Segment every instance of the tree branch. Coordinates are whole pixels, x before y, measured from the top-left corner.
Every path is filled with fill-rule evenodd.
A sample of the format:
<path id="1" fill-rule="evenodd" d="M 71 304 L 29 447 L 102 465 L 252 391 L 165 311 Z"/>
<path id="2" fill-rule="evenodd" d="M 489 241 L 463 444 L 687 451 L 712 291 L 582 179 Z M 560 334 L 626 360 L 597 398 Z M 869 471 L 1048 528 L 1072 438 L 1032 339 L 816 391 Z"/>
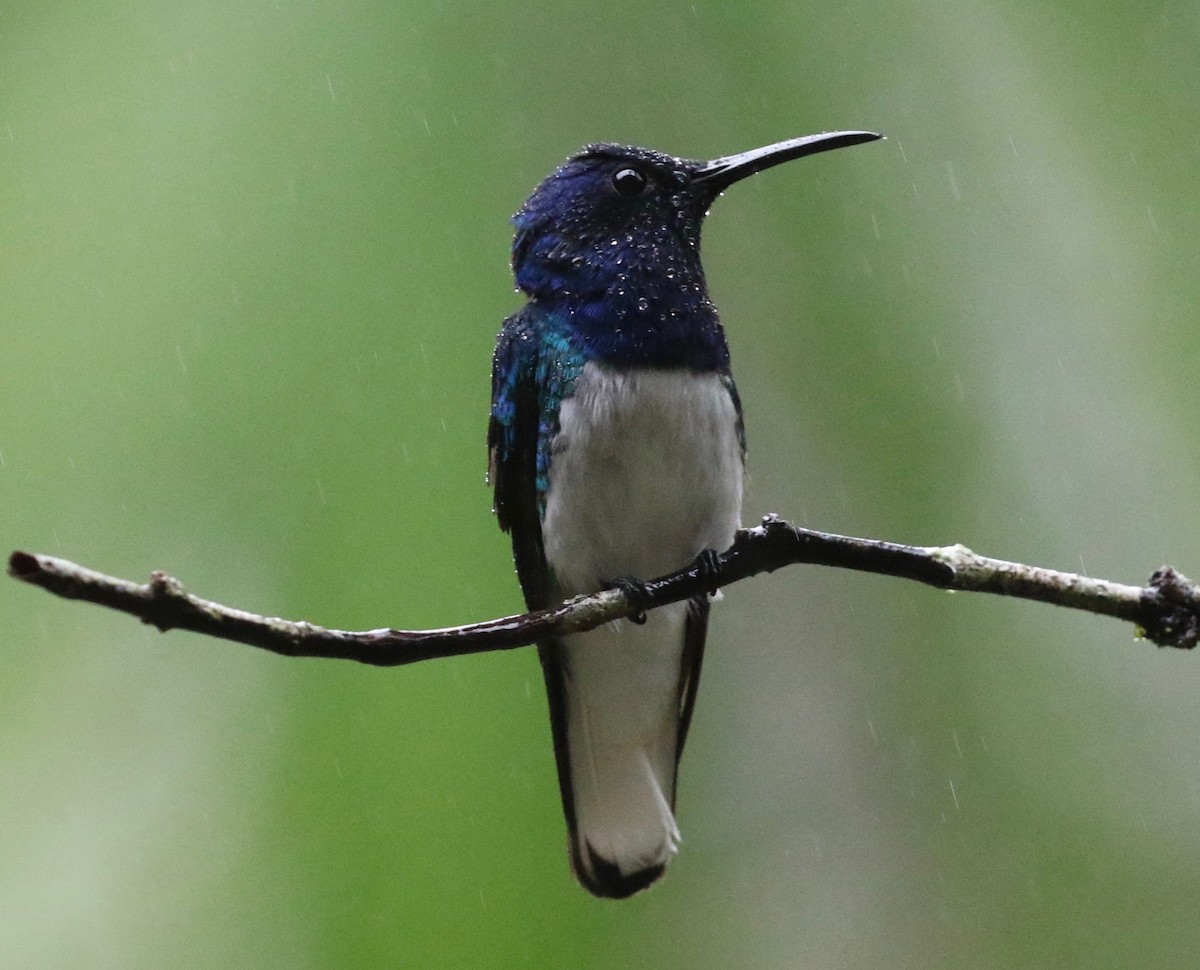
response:
<path id="1" fill-rule="evenodd" d="M 145 585 L 111 577 L 60 558 L 17 551 L 10 555 L 9 575 L 65 598 L 79 599 L 129 613 L 160 630 L 184 629 L 256 646 L 285 656 L 348 659 L 379 666 L 396 666 L 433 658 L 516 648 L 547 638 L 586 630 L 649 609 L 690 598 L 764 572 L 799 563 L 838 567 L 905 578 L 943 589 L 982 592 L 1034 600 L 1118 618 L 1138 625 L 1138 634 L 1161 646 L 1193 648 L 1200 636 L 1200 587 L 1166 565 L 1154 573 L 1144 588 L 979 556 L 963 546 L 919 547 L 824 533 L 795 527 L 770 514 L 759 527 L 739 531 L 733 545 L 719 557 L 716 576 L 698 564 L 646 583 L 644 601 L 637 602 L 624 590 L 610 589 L 574 598 L 555 608 L 457 627 L 420 631 L 387 629 L 353 632 L 328 629 L 305 622 L 261 616 L 189 595 L 177 579 L 156 571 Z"/>

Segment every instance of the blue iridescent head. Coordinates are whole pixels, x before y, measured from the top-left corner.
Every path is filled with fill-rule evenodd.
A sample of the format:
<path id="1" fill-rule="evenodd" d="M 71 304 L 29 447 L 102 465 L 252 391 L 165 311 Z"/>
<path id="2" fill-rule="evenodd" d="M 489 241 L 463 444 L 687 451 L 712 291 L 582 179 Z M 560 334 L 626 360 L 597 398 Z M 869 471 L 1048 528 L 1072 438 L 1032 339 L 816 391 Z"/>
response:
<path id="1" fill-rule="evenodd" d="M 796 158 L 877 139 L 877 133 L 853 131 L 806 136 L 707 162 L 678 158 L 647 149 L 608 144 L 591 145 L 570 159 L 540 184 L 512 220 L 517 228 L 511 260 L 518 287 L 536 301 L 561 303 L 575 310 L 600 300 L 631 313 L 651 312 L 640 307 L 685 306 L 707 300 L 699 255 L 700 228 L 705 214 L 717 196 L 733 183 L 759 171 Z"/>

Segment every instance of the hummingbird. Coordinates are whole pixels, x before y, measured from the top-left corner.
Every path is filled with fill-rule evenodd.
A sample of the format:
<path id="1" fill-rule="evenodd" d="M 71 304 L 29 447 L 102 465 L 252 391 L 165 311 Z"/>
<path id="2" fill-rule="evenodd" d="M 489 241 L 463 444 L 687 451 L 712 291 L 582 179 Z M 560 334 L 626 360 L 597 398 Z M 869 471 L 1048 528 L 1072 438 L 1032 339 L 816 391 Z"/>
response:
<path id="1" fill-rule="evenodd" d="M 701 226 L 712 203 L 733 183 L 785 161 L 881 138 L 869 131 L 837 131 L 796 138 L 709 161 L 690 160 L 643 148 L 604 143 L 587 146 L 541 182 L 513 218 L 512 270 L 527 303 L 503 323 L 495 351 L 488 441 L 489 474 L 499 526 L 511 535 L 516 570 L 528 609 L 545 609 L 575 595 L 619 584 L 636 600 L 644 580 L 700 562 L 711 568 L 740 526 L 746 436 L 726 336 L 709 296 L 700 257 Z M 657 881 L 679 846 L 674 810 L 677 772 L 696 697 L 709 615 L 708 594 L 539 644 L 572 870 L 583 887 L 598 897 L 625 898 Z"/>

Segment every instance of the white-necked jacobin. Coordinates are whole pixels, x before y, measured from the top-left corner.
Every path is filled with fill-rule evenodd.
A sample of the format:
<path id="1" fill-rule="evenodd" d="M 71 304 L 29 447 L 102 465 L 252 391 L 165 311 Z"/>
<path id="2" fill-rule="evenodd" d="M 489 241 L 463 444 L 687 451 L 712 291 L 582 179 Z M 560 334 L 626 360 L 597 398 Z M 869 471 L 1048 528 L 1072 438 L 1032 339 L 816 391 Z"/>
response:
<path id="1" fill-rule="evenodd" d="M 701 224 L 713 201 L 732 183 L 784 161 L 880 138 L 875 132 L 847 131 L 801 137 L 704 163 L 613 143 L 590 145 L 544 179 L 514 217 L 513 272 L 529 302 L 503 324 L 494 358 L 489 447 L 495 510 L 502 528 L 511 533 L 517 572 L 530 610 L 620 582 L 634 594 L 643 580 L 673 571 L 730 546 L 740 522 L 745 438 L 726 337 L 708 293 L 699 253 Z M 709 611 L 707 595 L 592 630 L 539 644 L 573 871 L 584 887 L 597 896 L 622 898 L 646 887 L 662 874 L 680 839 L 673 814 L 677 769 L 696 695 Z"/>

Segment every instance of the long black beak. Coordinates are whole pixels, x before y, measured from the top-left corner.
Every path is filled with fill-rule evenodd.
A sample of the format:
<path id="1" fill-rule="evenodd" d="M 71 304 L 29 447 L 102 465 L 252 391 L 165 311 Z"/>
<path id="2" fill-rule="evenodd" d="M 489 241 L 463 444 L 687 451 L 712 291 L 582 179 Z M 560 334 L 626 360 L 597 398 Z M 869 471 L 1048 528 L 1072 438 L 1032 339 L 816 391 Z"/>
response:
<path id="1" fill-rule="evenodd" d="M 733 183 L 770 167 L 795 159 L 838 148 L 847 147 L 884 138 L 880 133 L 864 131 L 837 131 L 817 134 L 795 138 L 706 162 L 693 174 L 693 180 L 717 194 Z"/>

